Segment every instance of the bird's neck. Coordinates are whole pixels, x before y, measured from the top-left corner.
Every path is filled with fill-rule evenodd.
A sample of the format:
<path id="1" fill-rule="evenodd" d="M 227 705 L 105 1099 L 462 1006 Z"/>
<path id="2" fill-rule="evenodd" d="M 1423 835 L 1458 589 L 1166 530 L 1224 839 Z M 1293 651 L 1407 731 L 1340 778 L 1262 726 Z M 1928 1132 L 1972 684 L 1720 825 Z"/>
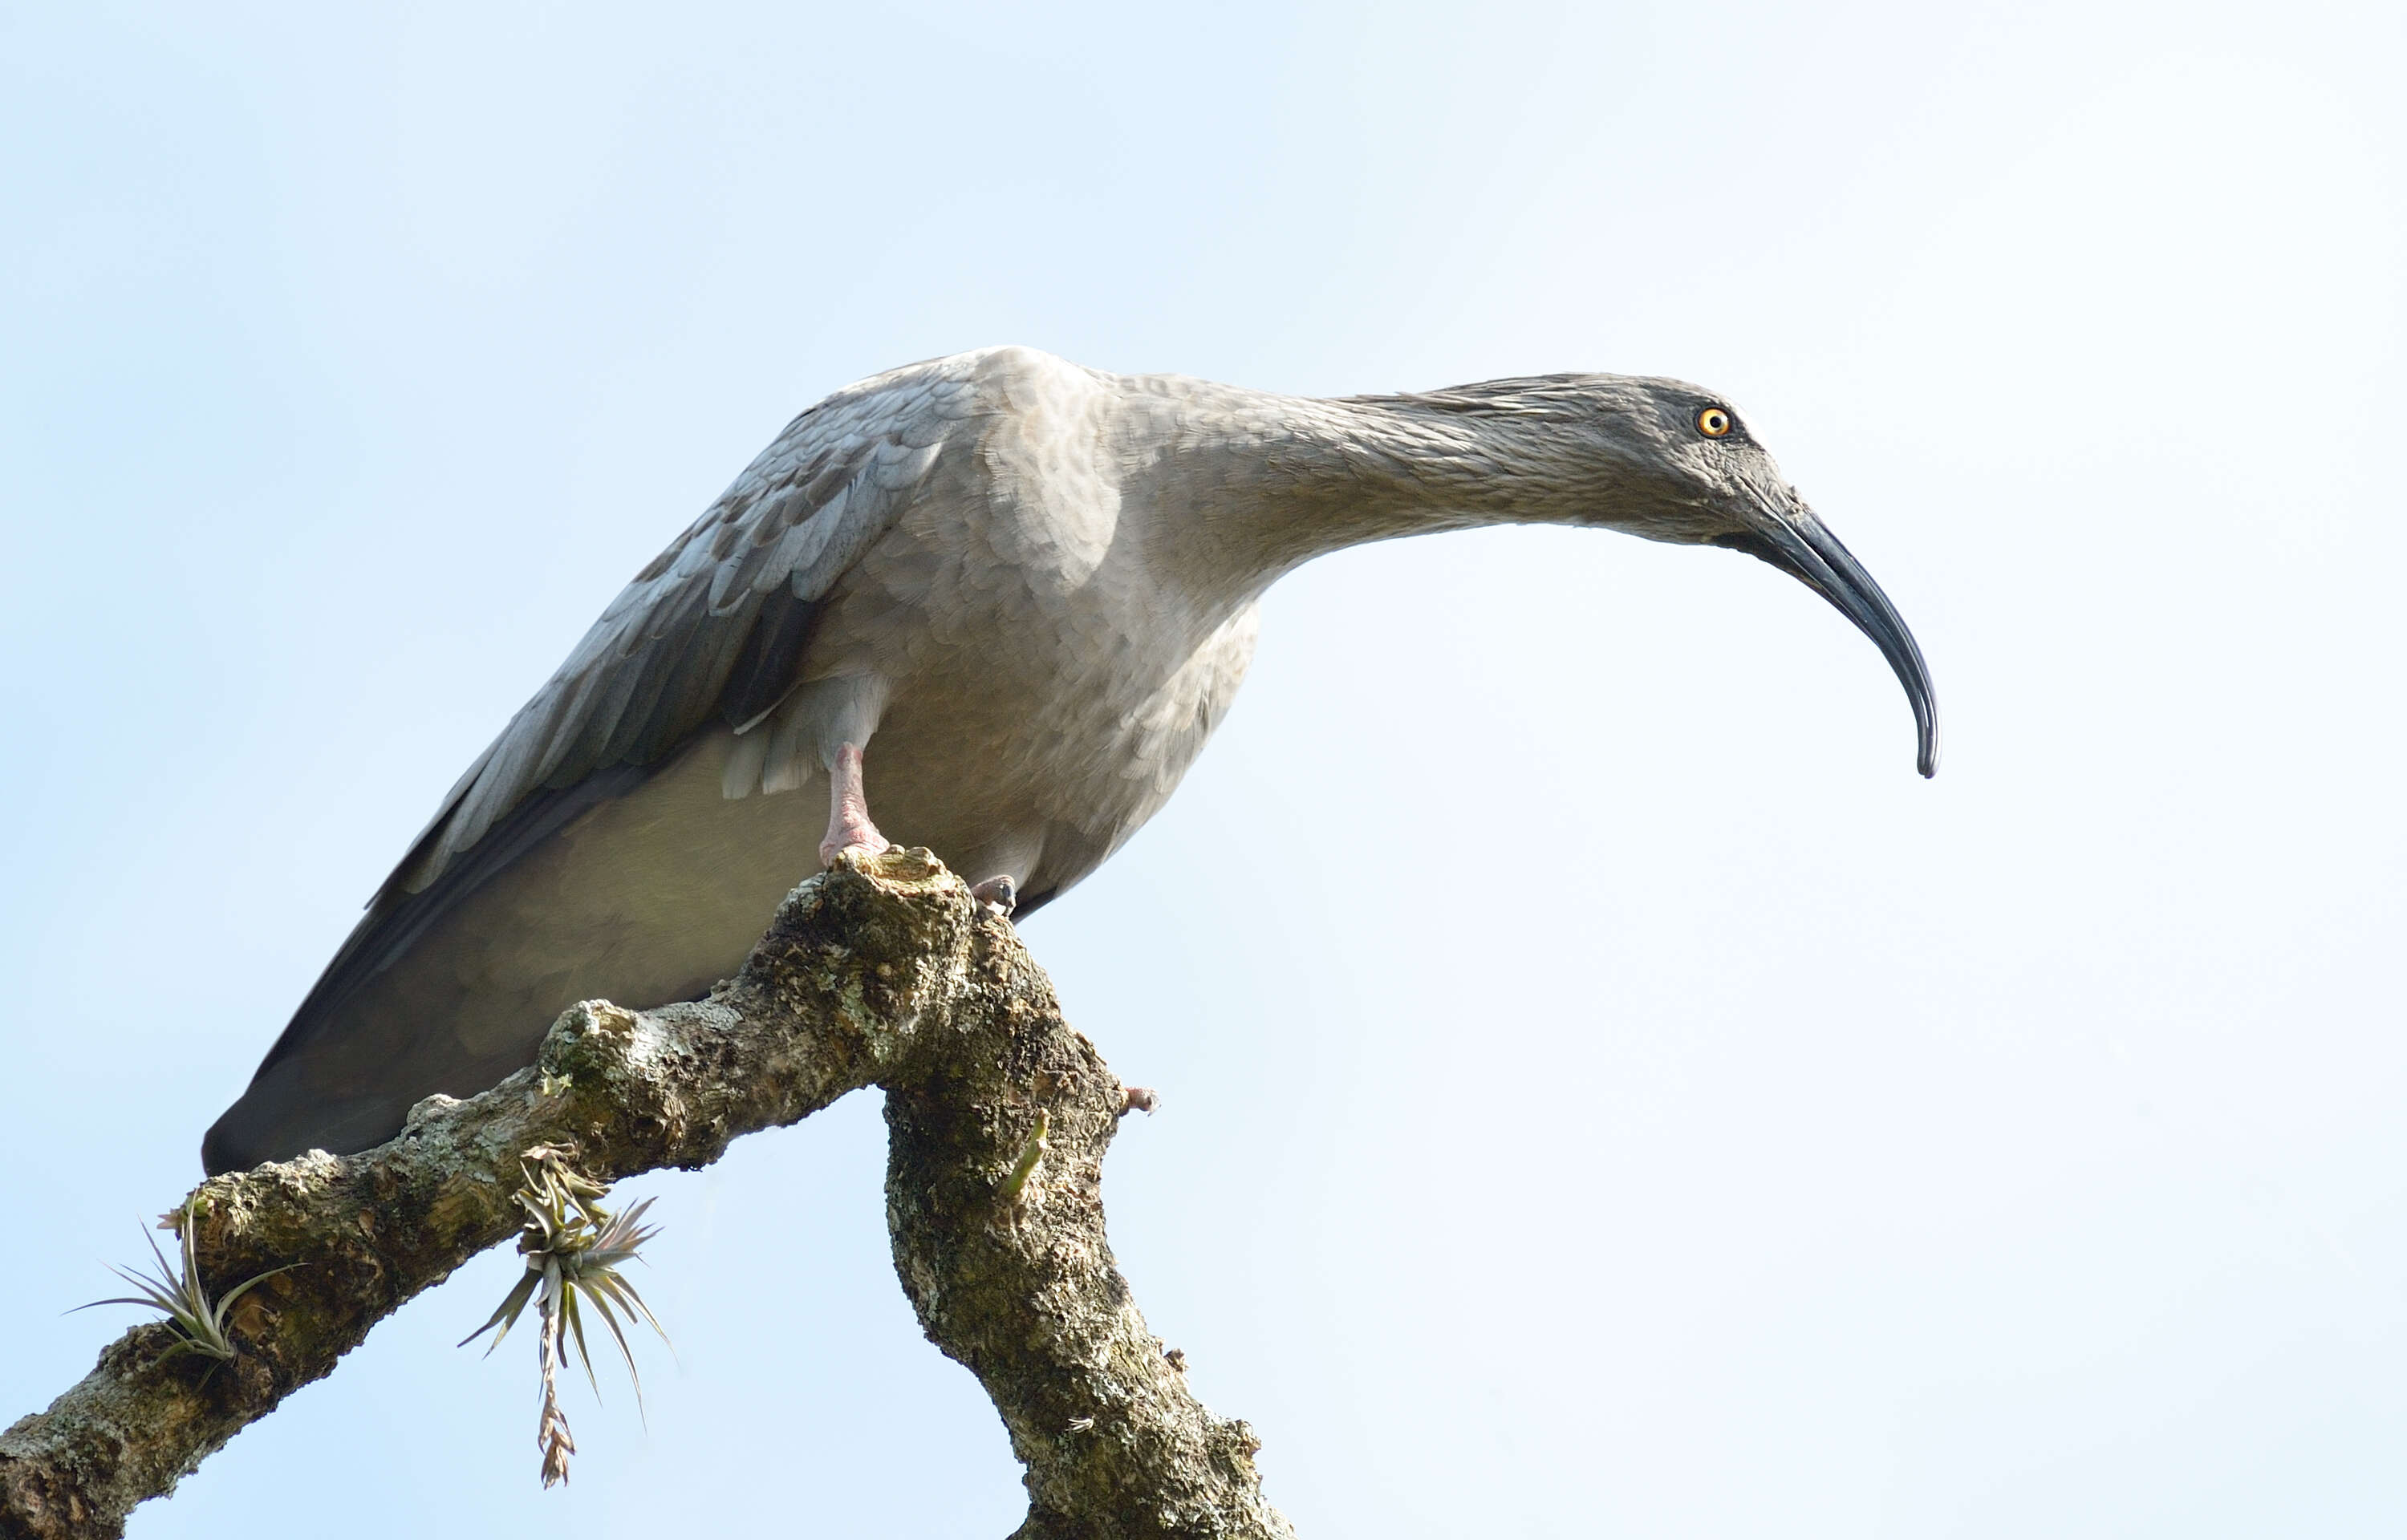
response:
<path id="1" fill-rule="evenodd" d="M 1327 400 L 1273 396 L 1218 388 L 1165 402 L 1149 463 L 1132 467 L 1132 489 L 1155 500 L 1162 543 L 1155 557 L 1176 565 L 1188 581 L 1235 600 L 1249 600 L 1288 571 L 1316 557 L 1373 541 L 1494 524 L 1592 521 L 1612 498 L 1610 469 L 1565 463 L 1559 438 L 1543 422 L 1451 412 L 1407 397 Z"/>

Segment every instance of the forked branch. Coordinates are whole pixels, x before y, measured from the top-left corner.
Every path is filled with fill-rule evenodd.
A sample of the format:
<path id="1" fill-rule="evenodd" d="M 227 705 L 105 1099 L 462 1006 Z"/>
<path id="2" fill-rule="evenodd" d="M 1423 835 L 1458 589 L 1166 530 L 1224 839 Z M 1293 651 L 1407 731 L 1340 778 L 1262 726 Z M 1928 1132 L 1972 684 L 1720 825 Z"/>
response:
<path id="1" fill-rule="evenodd" d="M 204 1182 L 187 1226 L 206 1277 L 241 1279 L 289 1266 L 234 1301 L 224 1322 L 235 1358 L 200 1365 L 166 1323 L 138 1325 L 105 1349 L 93 1372 L 48 1407 L 0 1433 L 0 1533 L 13 1540 L 119 1534 L 134 1505 L 165 1492 L 229 1438 L 333 1366 L 398 1306 L 519 1229 L 525 1158 L 548 1148 L 605 1182 L 659 1167 L 707 1166 L 741 1135 L 795 1122 L 856 1088 L 884 1086 L 891 1137 L 888 1194 L 898 1272 L 932 1340 L 981 1378 L 1026 1467 L 1032 1507 L 1019 1536 L 1286 1536 L 1289 1528 L 1261 1497 L 1250 1431 L 1204 1409 L 1146 1327 L 1104 1240 L 1100 1162 L 1129 1097 L 1089 1042 L 1063 1022 L 1049 983 L 1011 931 L 923 850 L 840 862 L 791 894 L 741 972 L 705 1001 L 640 1012 L 596 1001 L 572 1008 L 550 1029 L 538 1064 L 475 1098 L 422 1102 L 397 1140 L 355 1157 L 313 1154 Z"/>

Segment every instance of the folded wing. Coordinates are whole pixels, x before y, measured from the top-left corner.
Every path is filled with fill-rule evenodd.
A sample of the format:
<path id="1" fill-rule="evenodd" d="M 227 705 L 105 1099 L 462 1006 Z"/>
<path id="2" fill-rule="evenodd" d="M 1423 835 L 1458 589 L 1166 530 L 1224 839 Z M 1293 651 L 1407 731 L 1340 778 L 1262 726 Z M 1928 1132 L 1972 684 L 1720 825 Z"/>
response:
<path id="1" fill-rule="evenodd" d="M 453 786 L 258 1068 L 252 1092 L 278 1063 L 342 1029 L 344 1002 L 402 954 L 458 901 L 590 807 L 632 789 L 698 733 L 722 723 L 741 729 L 776 707 L 803 676 L 815 611 L 864 550 L 889 531 L 945 453 L 967 447 L 977 405 L 967 356 L 896 370 L 834 394 L 800 415 L 715 502 L 615 598 L 564 662 Z M 212 1130 L 203 1156 L 212 1170 L 256 1142 L 241 1129 L 246 1103 L 238 1101 Z"/>

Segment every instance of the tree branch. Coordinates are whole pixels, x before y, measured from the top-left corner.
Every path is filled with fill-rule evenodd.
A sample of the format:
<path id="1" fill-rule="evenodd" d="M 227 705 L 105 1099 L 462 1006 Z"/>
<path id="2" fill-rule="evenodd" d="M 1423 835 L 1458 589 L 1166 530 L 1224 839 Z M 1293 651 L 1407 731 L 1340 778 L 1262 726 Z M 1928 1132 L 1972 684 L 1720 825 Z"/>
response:
<path id="1" fill-rule="evenodd" d="M 1032 1495 L 1021 1536 L 1291 1535 L 1261 1496 L 1250 1430 L 1210 1415 L 1146 1327 L 1104 1240 L 1100 1164 L 1127 1097 L 1090 1043 L 1063 1022 L 1050 985 L 1006 923 L 985 916 L 960 882 L 921 850 L 840 862 L 790 895 L 740 973 L 703 1001 L 640 1012 L 591 1001 L 565 1011 L 544 1040 L 538 1063 L 475 1098 L 421 1102 L 396 1140 L 354 1157 L 312 1153 L 203 1183 L 192 1218 L 202 1274 L 219 1287 L 296 1262 L 235 1302 L 228 1327 L 239 1356 L 219 1366 L 164 1352 L 175 1339 L 164 1322 L 137 1326 L 109 1346 L 84 1381 L 0 1434 L 0 1533 L 14 1540 L 120 1534 L 133 1506 L 165 1492 L 235 1434 L 318 1378 L 399 1306 L 516 1230 L 522 1157 L 547 1145 L 597 1180 L 710 1164 L 740 1135 L 793 1123 L 861 1086 L 886 1087 L 891 1143 L 887 1193 L 897 1269 L 931 1339 L 979 1377 L 1004 1418 Z"/>

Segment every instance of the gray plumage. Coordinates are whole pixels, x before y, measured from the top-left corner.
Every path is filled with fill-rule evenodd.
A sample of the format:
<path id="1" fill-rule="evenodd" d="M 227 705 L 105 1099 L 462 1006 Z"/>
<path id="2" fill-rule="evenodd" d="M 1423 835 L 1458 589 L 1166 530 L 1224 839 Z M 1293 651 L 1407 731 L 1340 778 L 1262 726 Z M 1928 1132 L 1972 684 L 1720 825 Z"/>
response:
<path id="1" fill-rule="evenodd" d="M 1259 595 L 1311 557 L 1369 540 L 1511 521 L 1597 525 L 1669 542 L 1730 544 L 1774 561 L 1831 600 L 1880 643 L 1914 699 L 1927 775 L 1936 749 L 1928 675 L 1902 622 L 1716 395 L 1675 381 L 1588 374 L 1498 381 L 1421 395 L 1324 401 L 1275 396 L 1170 376 L 1112 376 L 1024 348 L 996 348 L 908 366 L 840 390 L 798 417 L 715 503 L 617 597 L 565 662 L 454 786 L 203 1149 L 212 1173 L 318 1148 L 349 1152 L 392 1137 L 410 1104 L 432 1093 L 469 1095 L 527 1063 L 558 1010 L 588 996 L 644 1005 L 695 996 L 735 968 L 789 887 L 819 868 L 820 800 L 844 745 L 862 746 L 878 824 L 973 880 L 1007 879 L 1024 914 L 1087 876 L 1162 805 L 1224 713 L 1252 656 Z"/>

